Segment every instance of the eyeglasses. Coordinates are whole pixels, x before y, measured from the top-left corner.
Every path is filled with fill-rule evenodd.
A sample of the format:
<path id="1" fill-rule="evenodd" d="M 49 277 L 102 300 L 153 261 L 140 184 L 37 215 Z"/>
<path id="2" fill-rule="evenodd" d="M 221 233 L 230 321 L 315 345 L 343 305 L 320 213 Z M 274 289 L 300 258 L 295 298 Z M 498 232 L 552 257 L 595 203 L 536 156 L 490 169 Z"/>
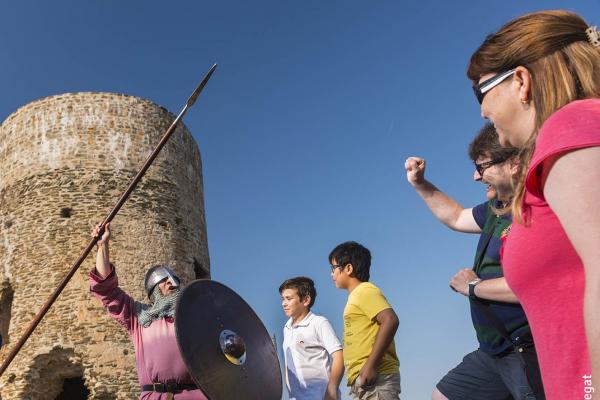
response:
<path id="1" fill-rule="evenodd" d="M 332 264 L 334 265 L 330 265 L 332 274 L 335 270 L 336 269 L 342 269 L 345 267 L 342 265 L 338 265 Z"/>
<path id="2" fill-rule="evenodd" d="M 515 69 L 510 69 L 510 70 L 503 72 L 497 74 L 488 79 L 478 84 L 473 85 L 473 90 L 476 97 L 480 105 L 481 104 L 485 96 L 490 90 L 498 85 L 513 74 L 515 73 Z"/>
<path id="3" fill-rule="evenodd" d="M 496 159 L 498 160 L 493 160 L 481 163 L 474 163 L 475 168 L 479 175 L 483 177 L 485 170 L 494 165 L 495 165 L 499 164 L 505 161 L 505 159 Z"/>

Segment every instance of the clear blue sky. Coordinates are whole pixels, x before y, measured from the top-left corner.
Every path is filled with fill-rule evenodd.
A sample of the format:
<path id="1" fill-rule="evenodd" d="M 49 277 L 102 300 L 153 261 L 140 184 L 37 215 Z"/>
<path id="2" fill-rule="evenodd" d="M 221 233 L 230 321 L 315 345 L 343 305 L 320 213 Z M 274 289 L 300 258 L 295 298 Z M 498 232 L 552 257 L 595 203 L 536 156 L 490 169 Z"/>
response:
<path id="1" fill-rule="evenodd" d="M 346 293 L 335 289 L 329 277 L 327 254 L 341 241 L 356 240 L 370 248 L 373 254 L 372 281 L 382 288 L 402 321 L 395 341 L 401 361 L 403 399 L 427 399 L 434 384 L 468 352 L 477 348 L 466 299 L 448 289 L 448 280 L 459 268 L 471 266 L 477 237 L 452 232 L 438 223 L 406 182 L 402 164 L 409 154 L 427 158 L 430 179 L 466 206 L 483 201 L 484 187 L 472 182 L 472 167 L 466 155 L 466 146 L 483 122 L 465 73 L 469 56 L 485 37 L 514 16 L 543 8 L 568 8 L 582 14 L 589 23 L 600 25 L 600 2 L 596 0 L 560 1 L 445 2 L 428 0 L 414 1 L 165 1 L 134 0 L 40 1 L 21 0 L 4 3 L 0 12 L 0 120 L 34 99 L 65 92 L 102 91 L 125 93 L 149 99 L 177 113 L 205 71 L 216 61 L 220 66 L 185 122 L 196 138 L 203 157 L 206 215 L 213 278 L 231 287 L 246 299 L 281 344 L 281 328 L 285 322 L 277 290 L 283 279 L 304 274 L 316 280 L 318 295 L 314 310 L 329 317 L 340 335 Z"/>

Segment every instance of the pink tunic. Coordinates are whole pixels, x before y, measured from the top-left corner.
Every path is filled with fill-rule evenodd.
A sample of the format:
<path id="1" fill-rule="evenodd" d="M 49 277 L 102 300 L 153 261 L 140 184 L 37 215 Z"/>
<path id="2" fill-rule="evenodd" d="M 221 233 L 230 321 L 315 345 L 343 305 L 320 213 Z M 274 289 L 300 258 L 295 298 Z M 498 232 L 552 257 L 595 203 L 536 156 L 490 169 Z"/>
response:
<path id="1" fill-rule="evenodd" d="M 112 317 L 118 321 L 128 332 L 133 342 L 135 350 L 139 384 L 144 385 L 160 382 L 165 383 L 169 380 L 174 380 L 179 384 L 194 384 L 193 379 L 189 374 L 180 354 L 176 340 L 174 325 L 174 319 L 168 318 L 154 321 L 149 327 L 144 328 L 139 324 L 135 310 L 135 301 L 118 287 L 118 279 L 114 269 L 104 281 L 94 268 L 90 273 L 90 289 L 101 301 Z M 203 400 L 207 399 L 200 389 L 189 391 L 184 391 L 173 396 L 178 400 Z M 167 393 L 162 393 L 145 391 L 140 394 L 140 399 L 147 400 L 167 399 Z"/>
<path id="2" fill-rule="evenodd" d="M 507 281 L 519 299 L 527 315 L 535 341 L 547 400 L 591 399 L 589 391 L 585 385 L 585 376 L 592 375 L 584 326 L 583 303 L 585 276 L 582 262 L 568 238 L 559 220 L 545 200 L 540 179 L 543 160 L 581 148 L 600 146 L 600 99 L 574 101 L 553 114 L 545 123 L 540 131 L 526 181 L 526 193 L 524 203 L 524 210 L 530 221 L 530 227 L 514 223 L 503 253 L 503 268 Z"/>

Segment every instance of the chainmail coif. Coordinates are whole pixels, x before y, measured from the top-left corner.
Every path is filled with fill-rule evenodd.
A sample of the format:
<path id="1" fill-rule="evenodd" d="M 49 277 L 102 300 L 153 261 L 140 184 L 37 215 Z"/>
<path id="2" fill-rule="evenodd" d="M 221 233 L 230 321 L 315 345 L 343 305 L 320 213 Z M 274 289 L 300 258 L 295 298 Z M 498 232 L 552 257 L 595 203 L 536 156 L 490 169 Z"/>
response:
<path id="1" fill-rule="evenodd" d="M 181 293 L 180 288 L 176 288 L 174 292 L 165 296 L 161 292 L 159 288 L 155 287 L 151 294 L 150 299 L 153 304 L 145 304 L 138 302 L 135 303 L 136 307 L 136 312 L 138 320 L 144 328 L 149 327 L 153 321 L 168 317 L 175 317 L 175 305 Z"/>

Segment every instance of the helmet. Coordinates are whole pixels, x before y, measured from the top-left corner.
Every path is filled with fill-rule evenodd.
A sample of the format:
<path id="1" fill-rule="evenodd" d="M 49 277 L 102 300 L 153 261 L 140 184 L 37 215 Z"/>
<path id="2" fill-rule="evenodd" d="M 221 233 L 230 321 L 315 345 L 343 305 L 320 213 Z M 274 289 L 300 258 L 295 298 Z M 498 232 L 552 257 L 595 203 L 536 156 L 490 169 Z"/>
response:
<path id="1" fill-rule="evenodd" d="M 165 280 L 169 280 L 174 287 L 179 287 L 180 283 L 180 279 L 176 275 L 168 266 L 160 265 L 155 265 L 150 268 L 147 272 L 145 276 L 145 281 L 144 283 L 145 289 L 149 298 L 155 286 L 161 282 Z"/>

